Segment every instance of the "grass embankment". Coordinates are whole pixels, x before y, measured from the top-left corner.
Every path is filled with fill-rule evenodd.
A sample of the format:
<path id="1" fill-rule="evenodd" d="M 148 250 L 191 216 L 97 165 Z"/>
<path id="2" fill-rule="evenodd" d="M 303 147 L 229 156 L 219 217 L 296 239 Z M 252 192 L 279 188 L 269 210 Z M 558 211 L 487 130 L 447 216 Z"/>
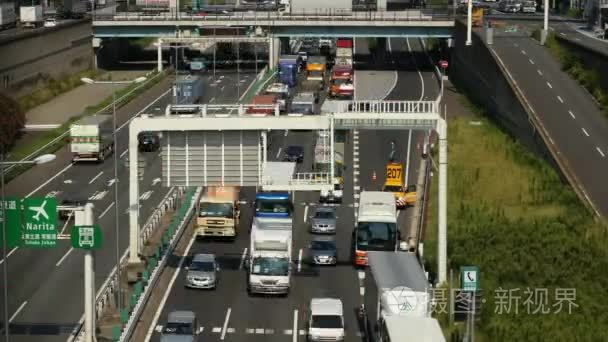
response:
<path id="1" fill-rule="evenodd" d="M 481 270 L 481 285 L 485 302 L 482 306 L 481 318 L 477 326 L 477 341 L 607 341 L 608 337 L 606 329 L 608 298 L 605 294 L 608 287 L 608 260 L 606 226 L 596 222 L 593 216 L 580 202 L 570 187 L 561 182 L 556 172 L 544 161 L 536 157 L 501 131 L 478 112 L 474 117 L 459 117 L 449 121 L 448 132 L 449 149 L 448 160 L 448 269 L 454 269 L 456 289 L 459 266 L 478 265 Z M 437 196 L 433 195 L 430 201 L 425 248 L 428 267 L 436 271 Z M 556 313 L 559 305 L 556 289 L 572 288 L 576 291 L 572 313 L 568 315 L 568 306 L 565 302 L 560 313 Z M 547 308 L 551 313 L 534 313 L 542 302 L 540 297 L 530 298 L 525 289 L 548 289 Z M 496 289 L 513 290 L 510 298 L 511 312 L 496 312 L 501 306 Z M 448 332 L 463 332 L 463 325 L 448 327 L 447 314 L 438 317 Z M 436 176 L 432 185 L 432 195 L 437 193 Z M 531 305 L 525 305 L 526 300 L 534 301 Z"/>
<path id="2" fill-rule="evenodd" d="M 243 98 L 239 102 L 244 104 L 251 103 L 253 97 L 261 91 L 263 87 L 269 83 L 271 78 L 275 76 L 277 71 L 274 68 L 267 71 L 265 75 L 261 79 L 254 81 L 254 83 L 248 90 L 247 94 L 243 96 Z"/>
<path id="3" fill-rule="evenodd" d="M 605 116 L 608 116 L 608 93 L 601 87 L 600 80 L 600 73 L 598 70 L 587 68 L 576 54 L 568 50 L 565 46 L 561 45 L 553 32 L 549 32 L 545 45 L 551 53 L 560 63 L 563 71 L 567 72 L 571 77 L 579 82 L 583 87 L 589 91 L 599 104 Z M 533 37 L 540 42 L 540 30 L 533 31 Z"/>
<path id="4" fill-rule="evenodd" d="M 95 79 L 100 77 L 101 73 L 91 70 L 87 70 L 68 76 L 64 76 L 56 79 L 51 77 L 46 80 L 46 84 L 45 86 L 17 99 L 21 109 L 25 112 L 39 105 L 47 102 L 61 94 L 62 94 L 71 90 L 82 84 L 81 78 L 86 77 Z"/>
<path id="5" fill-rule="evenodd" d="M 91 115 L 100 111 L 112 103 L 112 96 L 110 96 L 99 103 L 92 106 L 87 107 L 82 114 L 74 117 L 59 127 L 45 133 L 26 145 L 17 145 L 14 149 L 10 151 L 10 160 L 16 161 L 24 158 L 34 153 L 46 145 L 48 145 L 41 153 L 53 153 L 67 144 L 67 139 L 57 139 L 67 131 L 72 123 L 86 116 Z M 166 73 L 163 72 L 162 76 L 155 73 L 149 76 L 149 80 L 142 84 L 132 84 L 122 89 L 116 91 L 117 108 L 121 107 L 135 98 L 154 85 L 161 81 Z M 7 182 L 28 168 L 27 164 L 15 168 L 5 176 Z M 103 112 L 111 113 L 111 107 Z"/>

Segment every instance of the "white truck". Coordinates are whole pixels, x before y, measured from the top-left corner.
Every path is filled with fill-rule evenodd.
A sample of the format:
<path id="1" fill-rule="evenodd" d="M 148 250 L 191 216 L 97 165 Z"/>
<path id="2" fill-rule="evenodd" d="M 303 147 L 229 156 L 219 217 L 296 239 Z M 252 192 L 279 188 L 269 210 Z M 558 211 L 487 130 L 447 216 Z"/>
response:
<path id="1" fill-rule="evenodd" d="M 43 13 L 41 5 L 37 5 L 33 6 L 20 6 L 20 20 L 23 27 L 35 28 L 41 26 L 44 20 Z"/>
<path id="2" fill-rule="evenodd" d="M 378 331 L 379 341 L 386 342 L 416 341 L 433 342 L 446 342 L 446 340 L 439 324 L 437 320 L 433 318 L 428 318 L 400 316 L 386 316 L 380 326 Z"/>
<path id="3" fill-rule="evenodd" d="M 112 115 L 94 115 L 82 119 L 72 124 L 70 128 L 70 148 L 73 155 L 73 162 L 82 161 L 99 161 L 103 162 L 107 156 L 113 152 L 113 142 Z"/>
<path id="4" fill-rule="evenodd" d="M 290 292 L 291 278 L 291 260 L 293 239 L 292 238 L 292 218 L 287 218 L 255 217 L 252 224 L 250 240 L 250 254 L 248 262 L 248 270 L 247 289 L 249 294 L 281 294 L 286 295 Z"/>
<path id="5" fill-rule="evenodd" d="M 0 3 L 0 29 L 4 29 L 11 28 L 16 26 L 16 22 L 15 3 L 13 2 L 9 2 L 7 3 Z"/>
<path id="6" fill-rule="evenodd" d="M 427 318 L 431 316 L 431 297 L 429 292 L 430 286 L 423 270 L 416 256 L 409 253 L 370 251 L 368 255 L 369 267 L 366 271 L 364 282 L 365 289 L 364 298 L 364 304 L 366 336 L 371 337 L 371 341 L 383 341 L 379 335 L 380 327 L 387 317 L 394 316 L 421 318 Z"/>

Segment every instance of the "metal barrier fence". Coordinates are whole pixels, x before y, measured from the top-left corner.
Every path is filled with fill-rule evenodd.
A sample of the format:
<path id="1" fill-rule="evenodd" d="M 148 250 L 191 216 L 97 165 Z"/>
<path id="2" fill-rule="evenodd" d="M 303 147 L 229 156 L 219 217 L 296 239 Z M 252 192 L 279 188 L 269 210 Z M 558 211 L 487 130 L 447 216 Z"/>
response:
<path id="1" fill-rule="evenodd" d="M 343 107 L 339 110 L 343 112 L 360 113 L 439 113 L 439 100 L 429 101 L 393 101 L 371 100 L 369 101 L 354 101 L 340 105 Z"/>
<path id="2" fill-rule="evenodd" d="M 235 115 L 241 116 L 246 114 L 254 116 L 259 115 L 265 116 L 271 113 L 276 116 L 280 116 L 279 104 L 266 105 L 264 104 L 204 104 L 200 105 L 168 105 L 165 112 L 166 117 L 177 114 L 184 115 L 198 115 L 204 117 L 210 115 L 218 117 L 229 117 Z M 233 115 L 232 113 L 236 111 Z"/>

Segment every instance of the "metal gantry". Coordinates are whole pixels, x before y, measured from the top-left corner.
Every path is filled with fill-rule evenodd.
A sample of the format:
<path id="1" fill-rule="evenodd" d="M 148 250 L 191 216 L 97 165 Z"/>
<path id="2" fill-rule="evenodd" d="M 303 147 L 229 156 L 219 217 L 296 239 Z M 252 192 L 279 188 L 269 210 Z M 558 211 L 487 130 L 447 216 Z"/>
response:
<path id="1" fill-rule="evenodd" d="M 199 134 L 198 143 L 202 141 L 200 137 L 206 134 L 243 136 L 255 131 L 259 134 L 247 141 L 252 145 L 258 145 L 256 161 L 263 163 L 256 168 L 259 185 L 264 186 L 260 172 L 268 165 L 266 154 L 267 136 L 268 131 L 303 130 L 328 130 L 330 134 L 330 150 L 333 161 L 334 130 L 359 129 L 381 130 L 398 129 L 435 130 L 439 137 L 439 174 L 438 255 L 439 283 L 445 282 L 447 276 L 447 122 L 439 115 L 439 101 L 359 101 L 346 103 L 342 111 L 329 114 L 304 116 L 297 114 L 276 116 L 272 115 L 257 116 L 245 114 L 241 106 L 232 104 L 228 105 L 214 105 L 213 111 L 209 111 L 210 106 L 201 106 L 193 113 L 185 115 L 171 115 L 171 111 L 167 111 L 167 115 L 160 117 L 154 117 L 143 115 L 132 120 L 129 126 L 129 159 L 130 185 L 129 192 L 130 238 L 129 263 L 140 263 L 139 252 L 139 204 L 137 138 L 139 133 L 145 131 L 167 132 L 172 135 L 183 135 L 185 140 L 192 135 Z M 335 171 L 333 166 L 324 178 L 309 174 L 297 174 L 285 184 L 266 184 L 265 188 L 278 190 L 309 191 L 331 189 Z M 243 176 L 242 177 L 221 178 L 222 185 L 243 185 Z M 191 180 L 188 184 L 192 186 L 203 186 L 211 184 L 206 176 L 202 176 L 196 183 Z M 190 153 L 190 148 L 186 143 L 180 153 Z M 215 147 L 224 150 L 226 144 L 216 142 Z M 209 167 L 209 161 L 197 160 Z M 215 165 L 216 169 L 224 169 L 225 165 Z M 237 142 L 242 151 L 243 139 Z M 242 167 L 237 173 L 243 173 Z"/>

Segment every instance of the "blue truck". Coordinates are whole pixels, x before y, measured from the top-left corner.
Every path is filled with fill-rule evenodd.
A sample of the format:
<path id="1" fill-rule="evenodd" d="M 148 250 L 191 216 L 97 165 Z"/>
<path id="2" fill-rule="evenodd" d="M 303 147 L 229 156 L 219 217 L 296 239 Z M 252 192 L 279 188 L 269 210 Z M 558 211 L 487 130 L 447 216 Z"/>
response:
<path id="1" fill-rule="evenodd" d="M 290 87 L 295 87 L 297 84 L 297 78 L 299 66 L 299 56 L 295 55 L 282 55 L 279 60 L 279 81 L 284 84 L 288 85 Z"/>
<path id="2" fill-rule="evenodd" d="M 202 79 L 198 76 L 190 75 L 179 75 L 175 83 L 174 96 L 175 104 L 185 105 L 196 104 L 200 101 L 202 97 L 203 87 L 203 83 Z"/>
<path id="3" fill-rule="evenodd" d="M 260 192 L 256 194 L 255 205 L 255 217 L 264 217 L 287 218 L 291 218 L 293 214 L 293 206 L 289 197 L 289 192 Z"/>

